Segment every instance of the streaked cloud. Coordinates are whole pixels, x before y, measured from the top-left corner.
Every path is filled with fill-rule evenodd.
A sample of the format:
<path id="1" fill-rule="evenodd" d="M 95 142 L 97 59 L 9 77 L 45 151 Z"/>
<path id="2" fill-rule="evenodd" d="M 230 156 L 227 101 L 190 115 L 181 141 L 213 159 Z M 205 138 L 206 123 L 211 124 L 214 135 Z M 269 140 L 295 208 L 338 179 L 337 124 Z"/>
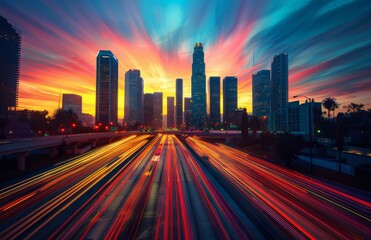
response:
<path id="1" fill-rule="evenodd" d="M 193 45 L 196 41 L 204 43 L 207 76 L 239 76 L 239 107 L 247 107 L 251 112 L 251 74 L 257 70 L 270 68 L 270 61 L 273 55 L 280 52 L 289 53 L 290 73 L 290 96 L 299 93 L 313 97 L 319 101 L 328 96 L 336 97 L 344 106 L 350 102 L 363 103 L 371 109 L 371 86 L 370 82 L 371 56 L 371 24 L 369 17 L 371 2 L 366 0 L 342 1 L 291 1 L 241 1 L 151 1 L 147 0 L 137 1 L 20 1 L 2 0 L 0 4 L 0 14 L 8 19 L 22 34 L 22 49 L 19 108 L 46 110 L 52 113 L 58 105 L 60 92 L 79 94 L 83 96 L 83 112 L 95 113 L 95 56 L 100 49 L 109 49 L 119 58 L 119 117 L 123 118 L 124 96 L 124 75 L 126 71 L 133 68 L 140 69 L 145 82 L 145 92 L 164 91 L 164 98 L 175 95 L 175 78 L 184 78 L 184 96 L 190 96 L 190 83 Z M 252 61 L 253 50 L 255 54 L 255 67 Z"/>

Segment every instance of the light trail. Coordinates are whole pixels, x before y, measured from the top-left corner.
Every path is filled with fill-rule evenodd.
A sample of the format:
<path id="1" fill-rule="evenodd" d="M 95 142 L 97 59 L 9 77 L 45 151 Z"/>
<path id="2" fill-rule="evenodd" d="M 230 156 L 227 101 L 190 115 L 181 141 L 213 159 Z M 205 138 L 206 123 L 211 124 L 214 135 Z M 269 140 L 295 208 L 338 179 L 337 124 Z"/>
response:
<path id="1" fill-rule="evenodd" d="M 129 137 L 59 164 L 36 175 L 0 189 L 0 239 L 164 239 L 259 239 L 270 238 L 283 239 L 287 238 L 304 239 L 370 239 L 370 196 L 333 186 L 276 165 L 225 145 L 212 143 L 189 137 L 186 141 L 188 147 L 174 135 L 158 135 L 153 137 L 143 135 Z"/>
<path id="2" fill-rule="evenodd" d="M 281 230 L 283 236 L 290 235 L 300 238 L 322 239 L 341 238 L 370 238 L 370 199 L 366 200 L 341 191 L 336 188 L 292 171 L 286 169 L 222 144 L 215 144 L 188 137 L 187 144 L 195 150 L 199 156 L 208 155 L 209 159 L 205 164 L 216 170 L 225 181 L 236 190 L 264 216 L 270 221 L 266 228 L 276 227 Z"/>

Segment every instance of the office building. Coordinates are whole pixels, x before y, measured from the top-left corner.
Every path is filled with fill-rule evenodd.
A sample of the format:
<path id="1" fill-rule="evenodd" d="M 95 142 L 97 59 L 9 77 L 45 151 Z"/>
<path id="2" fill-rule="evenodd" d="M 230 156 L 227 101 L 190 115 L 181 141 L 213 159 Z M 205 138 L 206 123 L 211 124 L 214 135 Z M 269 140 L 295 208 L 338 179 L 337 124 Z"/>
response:
<path id="1" fill-rule="evenodd" d="M 175 108 L 174 103 L 174 97 L 167 97 L 167 128 L 170 129 L 174 128 L 175 126 L 174 122 L 175 118 L 174 113 Z"/>
<path id="2" fill-rule="evenodd" d="M 322 116 L 322 102 L 313 102 L 309 103 L 307 100 L 305 103 L 299 104 L 299 101 L 288 102 L 287 108 L 288 114 L 288 131 L 292 132 L 299 133 L 304 136 L 306 140 L 309 140 L 309 135 L 310 123 L 311 125 L 311 130 L 312 136 L 315 136 L 316 123 L 318 119 Z"/>
<path id="3" fill-rule="evenodd" d="M 184 117 L 185 129 L 189 130 L 191 119 L 192 103 L 192 98 L 188 97 L 185 97 L 184 100 Z"/>
<path id="4" fill-rule="evenodd" d="M 258 117 L 261 118 L 268 117 L 268 116 L 270 112 L 270 90 L 271 92 L 270 85 L 270 70 L 260 70 L 252 75 L 252 89 L 253 111 L 253 115 Z"/>
<path id="5" fill-rule="evenodd" d="M 210 118 L 210 124 L 212 127 L 220 123 L 220 77 L 217 77 L 213 76 L 209 78 L 209 102 L 210 106 L 209 110 Z"/>
<path id="6" fill-rule="evenodd" d="M 237 77 L 232 76 L 228 76 L 223 79 L 223 122 L 229 124 L 233 124 L 235 119 L 235 110 L 237 109 L 238 89 L 238 84 Z"/>
<path id="7" fill-rule="evenodd" d="M 288 102 L 287 108 L 288 116 L 288 131 L 291 132 L 300 132 L 300 106 L 299 101 L 294 101 L 292 102 Z"/>
<path id="8" fill-rule="evenodd" d="M 268 126 L 271 131 L 283 132 L 288 130 L 287 125 L 287 114 L 288 92 L 288 56 L 285 52 L 274 56 L 271 63 L 271 84 L 270 115 L 268 118 L 269 125 Z"/>
<path id="9" fill-rule="evenodd" d="M 183 125 L 183 79 L 176 79 L 176 110 L 175 114 L 176 122 L 176 126 L 178 129 L 182 129 Z"/>
<path id="10" fill-rule="evenodd" d="M 19 78 L 20 64 L 21 36 L 17 32 L 13 26 L 4 18 L 0 16 L 0 118 L 6 118 L 8 110 L 15 110 L 18 104 Z"/>
<path id="11" fill-rule="evenodd" d="M 154 117 L 154 99 L 153 94 L 149 93 L 145 93 L 147 94 L 144 94 L 144 126 L 147 128 L 151 128 L 153 127 Z"/>
<path id="12" fill-rule="evenodd" d="M 205 68 L 203 47 L 202 43 L 196 43 L 194 46 L 193 60 L 192 67 L 191 88 L 192 106 L 191 124 L 193 128 L 199 129 L 203 129 L 206 123 L 206 83 Z"/>
<path id="13" fill-rule="evenodd" d="M 234 119 L 233 124 L 230 125 L 230 128 L 233 129 L 241 129 L 242 123 L 242 116 L 245 114 L 247 114 L 247 112 L 246 108 L 237 108 L 236 110 L 235 108 L 234 115 Z"/>
<path id="14" fill-rule="evenodd" d="M 153 95 L 153 103 L 154 107 L 153 114 L 153 127 L 156 129 L 162 129 L 163 127 L 163 96 L 162 92 L 154 92 Z"/>
<path id="15" fill-rule="evenodd" d="M 96 61 L 96 113 L 95 115 L 96 119 L 96 123 L 101 123 L 104 125 L 116 125 L 118 118 L 118 60 L 114 54 L 110 51 L 106 50 L 99 50 Z"/>
<path id="16" fill-rule="evenodd" d="M 71 110 L 75 113 L 76 113 L 80 120 L 82 112 L 82 98 L 80 95 L 72 94 L 62 94 L 62 110 Z"/>
<path id="17" fill-rule="evenodd" d="M 133 126 L 139 123 L 144 123 L 144 116 L 143 111 L 144 113 L 143 98 L 143 80 L 140 74 L 140 70 L 131 69 L 125 73 L 125 92 L 124 115 L 124 122 L 130 126 Z"/>

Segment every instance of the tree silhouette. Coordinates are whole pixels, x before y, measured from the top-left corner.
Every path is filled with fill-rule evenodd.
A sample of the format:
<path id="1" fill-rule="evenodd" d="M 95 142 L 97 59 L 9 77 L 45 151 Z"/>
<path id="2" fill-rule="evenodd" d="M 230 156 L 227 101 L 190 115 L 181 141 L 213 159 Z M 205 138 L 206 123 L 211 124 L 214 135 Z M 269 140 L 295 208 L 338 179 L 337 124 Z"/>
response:
<path id="1" fill-rule="evenodd" d="M 338 108 L 339 108 L 339 104 L 337 103 L 336 98 L 330 97 L 325 98 L 322 102 L 322 106 L 329 111 L 327 111 L 328 117 L 329 119 L 331 115 L 331 111 L 333 111 L 333 115 L 334 115 L 334 111 Z"/>
<path id="2" fill-rule="evenodd" d="M 361 104 L 351 103 L 350 104 L 346 106 L 346 109 L 348 113 L 356 113 L 361 112 L 364 108 L 364 104 L 360 103 Z"/>

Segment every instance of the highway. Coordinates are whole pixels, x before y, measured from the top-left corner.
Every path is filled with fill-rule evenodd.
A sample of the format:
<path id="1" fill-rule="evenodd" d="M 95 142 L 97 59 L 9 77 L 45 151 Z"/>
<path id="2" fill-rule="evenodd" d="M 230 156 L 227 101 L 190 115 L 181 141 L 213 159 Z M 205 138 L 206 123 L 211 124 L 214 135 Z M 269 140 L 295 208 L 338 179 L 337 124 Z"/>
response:
<path id="1" fill-rule="evenodd" d="M 283 239 L 288 238 L 309 239 L 370 239 L 370 195 L 330 185 L 291 171 L 222 144 L 216 144 L 202 141 L 195 137 L 188 137 L 185 144 L 172 134 L 158 134 L 157 136 L 137 135 L 129 136 L 121 140 L 99 148 L 39 172 L 33 176 L 28 176 L 0 185 L 0 239 L 273 239 Z"/>
<path id="2" fill-rule="evenodd" d="M 240 205 L 245 206 L 244 210 L 251 213 L 255 213 L 254 221 L 260 223 L 261 229 L 274 238 L 283 238 L 290 236 L 296 239 L 371 239 L 371 199 L 369 193 L 362 193 L 332 184 L 322 182 L 276 165 L 267 161 L 253 156 L 222 144 L 205 142 L 195 138 L 187 138 L 186 143 L 200 156 L 209 156 L 203 163 L 217 175 L 225 188 L 229 190 L 235 197 L 240 199 Z"/>

